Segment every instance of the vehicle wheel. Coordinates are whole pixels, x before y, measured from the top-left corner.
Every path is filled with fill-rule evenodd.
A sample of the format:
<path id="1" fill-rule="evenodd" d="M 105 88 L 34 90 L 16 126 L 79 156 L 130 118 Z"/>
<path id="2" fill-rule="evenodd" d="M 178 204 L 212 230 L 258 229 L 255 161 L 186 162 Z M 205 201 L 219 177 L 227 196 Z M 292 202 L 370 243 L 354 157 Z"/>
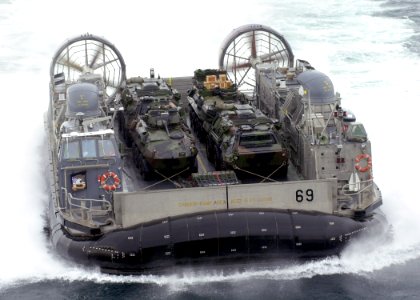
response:
<path id="1" fill-rule="evenodd" d="M 214 163 L 214 154 L 213 147 L 212 143 L 210 139 L 207 139 L 206 144 L 206 154 L 207 158 L 210 163 Z"/>
<path id="2" fill-rule="evenodd" d="M 195 130 L 197 137 L 198 138 L 200 142 L 204 143 L 205 142 L 205 138 L 204 131 L 201 125 L 197 119 L 195 125 Z"/>
<path id="3" fill-rule="evenodd" d="M 138 150 L 135 146 L 132 150 L 132 155 L 134 163 L 135 166 L 140 169 L 140 155 Z"/>
<path id="4" fill-rule="evenodd" d="M 121 135 L 123 132 L 123 119 L 124 117 L 121 111 L 118 111 L 116 116 L 118 127 L 118 131 Z"/>
<path id="5" fill-rule="evenodd" d="M 153 178 L 152 169 L 150 165 L 143 156 L 142 158 L 141 156 L 140 161 L 140 173 L 142 177 L 143 180 L 148 181 L 152 179 Z"/>
<path id="6" fill-rule="evenodd" d="M 226 166 L 224 161 L 223 160 L 222 154 L 220 150 L 215 146 L 214 149 L 214 163 L 216 171 L 221 171 L 226 169 Z"/>
<path id="7" fill-rule="evenodd" d="M 127 147 L 132 147 L 133 143 L 133 141 L 131 137 L 129 132 L 126 130 L 124 131 L 125 135 L 125 140 Z"/>
<path id="8" fill-rule="evenodd" d="M 198 166 L 197 161 L 198 160 L 194 159 L 190 162 L 189 171 L 191 173 L 197 173 L 198 171 Z"/>
<path id="9" fill-rule="evenodd" d="M 194 117 L 192 112 L 191 111 L 190 109 L 189 115 L 190 127 L 192 131 L 195 131 Z"/>
<path id="10" fill-rule="evenodd" d="M 200 127 L 201 125 L 200 130 L 201 142 L 205 143 L 204 142 L 206 141 L 207 133 L 202 126 L 201 124 Z"/>

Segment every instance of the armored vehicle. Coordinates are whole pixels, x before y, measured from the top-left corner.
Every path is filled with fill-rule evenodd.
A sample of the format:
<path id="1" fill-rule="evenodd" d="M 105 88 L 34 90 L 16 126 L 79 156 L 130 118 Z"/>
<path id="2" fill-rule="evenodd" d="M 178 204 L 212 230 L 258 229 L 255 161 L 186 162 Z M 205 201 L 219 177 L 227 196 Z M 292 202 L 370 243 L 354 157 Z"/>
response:
<path id="1" fill-rule="evenodd" d="M 242 102 L 223 103 L 223 109 L 217 110 L 208 127 L 214 148 L 208 147 L 209 158 L 217 162 L 216 151 L 220 150 L 226 158 L 219 167 L 238 165 L 246 151 L 258 158 L 251 163 L 266 169 L 271 160 L 258 153 L 277 146 L 276 141 L 281 138 L 290 155 L 287 177 L 277 181 L 268 175 L 239 181 L 232 170 L 212 172 L 200 145 L 198 154 L 199 172 L 191 175 L 193 184 L 188 184 L 189 178 L 167 175 L 145 182 L 134 165 L 147 161 L 145 156 L 160 157 L 160 144 L 166 143 L 163 151 L 178 147 L 172 154 L 175 158 L 192 156 L 185 139 L 187 134 L 179 127 L 179 111 L 169 87 L 160 95 L 165 84 L 159 79 L 126 79 L 124 61 L 119 51 L 106 39 L 87 34 L 66 41 L 53 57 L 50 70 L 50 99 L 45 121 L 48 144 L 48 171 L 51 193 L 48 212 L 49 238 L 59 254 L 80 264 L 98 267 L 105 273 L 132 274 L 160 271 L 164 268 L 199 265 L 223 268 L 225 264 L 252 264 L 255 260 L 275 266 L 278 259 L 305 259 L 339 254 L 354 239 L 363 237 L 373 244 L 380 243 L 390 227 L 379 208 L 382 203 L 381 192 L 374 182 L 371 145 L 363 126 L 352 113 L 342 107 L 342 100 L 334 91 L 331 79 L 300 59 L 295 64 L 293 53 L 284 37 L 269 27 L 253 24 L 235 29 L 222 44 L 219 67 L 228 78 L 245 97 Z M 145 148 L 144 152 L 136 151 L 137 156 L 125 151 L 126 142 L 113 132 L 119 125 L 132 140 L 132 149 Z M 181 97 L 187 94 L 192 77 L 173 78 L 173 86 L 180 90 Z M 167 159 L 164 168 L 171 170 L 174 160 Z M 190 90 L 190 104 L 196 103 Z M 154 91 L 153 95 L 145 92 L 150 88 Z M 184 166 L 191 170 L 191 161 Z M 274 118 L 279 120 L 279 125 L 273 123 Z M 263 114 L 250 103 L 262 110 Z"/>
<path id="2" fill-rule="evenodd" d="M 259 110 L 249 104 L 245 95 L 239 92 L 236 85 L 226 78 L 226 71 L 208 69 L 204 71 L 199 69 L 194 72 L 194 86 L 188 93 L 191 126 L 199 138 L 206 143 L 206 152 L 208 160 L 215 165 L 216 170 L 234 169 L 242 171 L 242 175 L 247 174 L 261 177 L 274 175 L 286 178 L 288 166 L 288 156 L 286 148 L 281 145 L 275 121 L 267 117 Z"/>
<path id="3" fill-rule="evenodd" d="M 236 85 L 226 77 L 226 71 L 214 69 L 208 69 L 204 70 L 198 69 L 194 73 L 193 82 L 193 86 L 188 92 L 188 98 L 189 114 L 191 126 L 200 141 L 205 142 L 207 139 L 210 128 L 215 119 L 222 111 L 232 109 L 234 104 L 241 104 L 248 103 L 244 96 L 237 89 Z"/>
<path id="4" fill-rule="evenodd" d="M 164 177 L 197 172 L 196 156 L 198 152 L 193 138 L 180 115 L 181 107 L 177 105 L 180 98 L 179 93 L 171 88 L 163 79 L 154 77 L 154 71 L 152 68 L 150 78 L 143 78 L 139 77 L 131 78 L 126 81 L 126 86 L 121 93 L 120 100 L 123 105 L 124 110 L 118 113 L 119 128 L 128 146 L 132 147 L 134 161 L 144 180 L 151 180 L 156 173 Z"/>

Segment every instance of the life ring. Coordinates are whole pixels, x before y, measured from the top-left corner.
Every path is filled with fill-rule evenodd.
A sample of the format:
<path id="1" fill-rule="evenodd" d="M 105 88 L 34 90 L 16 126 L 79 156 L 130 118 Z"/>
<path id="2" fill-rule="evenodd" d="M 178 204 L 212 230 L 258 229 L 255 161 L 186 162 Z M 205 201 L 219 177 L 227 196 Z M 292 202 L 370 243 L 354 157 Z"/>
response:
<path id="1" fill-rule="evenodd" d="M 106 191 L 115 191 L 120 185 L 121 180 L 119 178 L 117 174 L 111 171 L 107 171 L 109 172 L 106 172 L 98 178 L 98 181 L 101 187 Z M 107 182 L 111 177 L 113 180 L 113 184 L 108 184 Z"/>
<path id="2" fill-rule="evenodd" d="M 365 153 L 366 154 L 359 154 L 355 159 L 356 164 L 355 165 L 356 170 L 360 171 L 361 172 L 365 172 L 369 170 L 372 166 L 372 159 L 370 155 Z M 366 165 L 363 167 L 359 164 L 362 160 L 366 160 Z"/>

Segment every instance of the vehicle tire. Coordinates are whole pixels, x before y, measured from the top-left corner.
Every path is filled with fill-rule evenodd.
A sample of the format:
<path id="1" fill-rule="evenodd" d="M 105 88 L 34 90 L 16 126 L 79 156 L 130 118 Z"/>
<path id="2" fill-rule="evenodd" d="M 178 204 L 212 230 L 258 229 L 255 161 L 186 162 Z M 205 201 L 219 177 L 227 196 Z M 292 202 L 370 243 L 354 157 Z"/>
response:
<path id="1" fill-rule="evenodd" d="M 202 133 L 201 135 L 201 130 L 200 126 L 196 120 L 195 127 L 195 131 L 197 138 L 200 142 L 203 142 Z"/>
<path id="2" fill-rule="evenodd" d="M 221 171 L 226 169 L 226 166 L 224 161 L 222 155 L 221 151 L 216 147 L 218 146 L 214 146 L 214 164 L 216 171 Z"/>
<path id="3" fill-rule="evenodd" d="M 190 110 L 192 110 L 190 107 L 189 117 L 191 130 L 194 132 L 195 132 L 195 122 L 194 122 L 195 120 L 193 112 Z"/>
<path id="4" fill-rule="evenodd" d="M 206 142 L 206 154 L 207 158 L 210 163 L 214 163 L 214 148 L 213 144 L 209 138 L 208 138 Z"/>
<path id="5" fill-rule="evenodd" d="M 192 161 L 190 161 L 189 171 L 192 175 L 192 173 L 197 173 L 198 171 L 198 165 L 197 160 L 195 157 Z"/>
<path id="6" fill-rule="evenodd" d="M 124 127 L 123 129 L 122 127 L 122 134 L 123 140 L 125 143 L 127 147 L 131 148 L 133 144 L 133 141 L 130 135 L 130 133 L 128 129 Z"/>
<path id="7" fill-rule="evenodd" d="M 118 111 L 116 116 L 118 127 L 118 131 L 121 135 L 123 132 L 123 117 L 124 119 L 122 112 L 120 111 Z"/>
<path id="8" fill-rule="evenodd" d="M 133 149 L 132 147 L 132 155 L 135 167 L 138 167 L 136 168 L 140 169 L 140 155 L 138 150 L 135 146 Z"/>
<path id="9" fill-rule="evenodd" d="M 150 181 L 153 178 L 152 169 L 150 165 L 142 155 L 140 158 L 140 173 L 142 177 L 142 179 L 146 181 Z"/>

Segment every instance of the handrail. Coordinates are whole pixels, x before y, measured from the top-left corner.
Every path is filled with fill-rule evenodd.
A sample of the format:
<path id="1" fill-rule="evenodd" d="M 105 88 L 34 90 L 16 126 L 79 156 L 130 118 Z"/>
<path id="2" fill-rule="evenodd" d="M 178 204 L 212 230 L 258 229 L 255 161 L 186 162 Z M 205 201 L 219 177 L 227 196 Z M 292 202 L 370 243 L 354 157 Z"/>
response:
<path id="1" fill-rule="evenodd" d="M 103 199 L 86 199 L 74 197 L 71 193 L 68 193 L 66 189 L 62 187 L 63 192 L 65 201 L 66 207 L 57 207 L 63 213 L 68 213 L 70 218 L 78 222 L 87 222 L 92 225 L 96 226 L 101 223 L 101 221 L 92 219 L 93 216 L 104 216 L 108 215 L 113 212 L 113 207 L 110 201 Z M 74 202 L 76 201 L 80 201 L 80 204 Z"/>
<path id="2" fill-rule="evenodd" d="M 73 197 L 72 193 L 68 193 L 68 202 L 70 206 L 70 210 L 72 207 L 83 208 L 81 209 L 86 209 L 90 212 L 111 212 L 112 210 L 112 205 L 110 201 L 103 199 L 89 199 L 79 198 Z M 93 208 L 93 203 L 96 203 L 105 204 L 106 209 L 97 209 Z M 86 202 L 90 204 L 89 206 L 80 205 L 72 202 L 72 200 L 82 201 Z"/>
<path id="3" fill-rule="evenodd" d="M 369 180 L 362 181 L 360 182 L 360 186 L 366 184 L 366 186 L 357 191 L 352 192 L 348 192 L 344 191 L 347 189 L 348 190 L 350 186 L 350 185 L 354 185 L 356 184 L 350 184 L 350 183 L 343 185 L 342 189 L 343 195 L 355 195 L 360 194 L 373 185 L 373 179 L 367 179 Z"/>

